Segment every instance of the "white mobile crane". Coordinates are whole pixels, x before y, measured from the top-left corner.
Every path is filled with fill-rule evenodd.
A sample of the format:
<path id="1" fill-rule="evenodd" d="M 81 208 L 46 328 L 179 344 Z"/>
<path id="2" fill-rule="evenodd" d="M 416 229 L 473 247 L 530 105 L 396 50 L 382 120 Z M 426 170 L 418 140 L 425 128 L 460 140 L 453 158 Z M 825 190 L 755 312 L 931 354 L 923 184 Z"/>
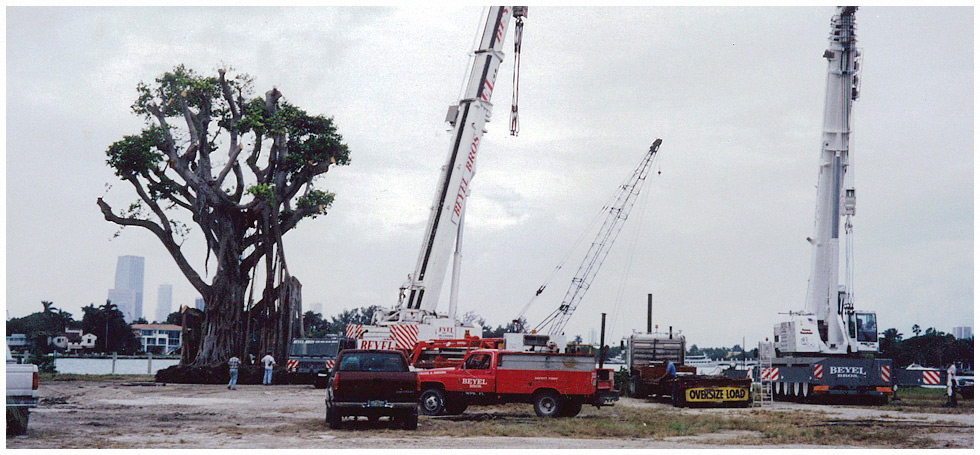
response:
<path id="1" fill-rule="evenodd" d="M 853 309 L 852 230 L 851 218 L 855 213 L 855 192 L 849 168 L 851 110 L 853 101 L 858 98 L 860 54 L 856 46 L 854 17 L 857 7 L 838 7 L 832 22 L 829 48 L 823 55 L 828 61 L 827 83 L 817 193 L 814 237 L 806 239 L 812 244 L 812 264 L 805 307 L 802 312 L 789 312 L 789 319 L 774 325 L 774 346 L 776 354 L 768 377 L 775 377 L 775 396 L 782 398 L 791 397 L 802 400 L 815 394 L 861 395 L 887 398 L 891 382 L 891 360 L 872 358 L 879 348 L 875 313 Z M 845 237 L 845 257 L 844 284 L 840 284 L 840 239 L 842 231 Z"/>
<path id="2" fill-rule="evenodd" d="M 515 55 L 519 58 L 523 21 L 528 8 L 523 6 L 491 6 L 482 24 L 479 42 L 475 51 L 464 94 L 457 105 L 451 106 L 446 120 L 452 126 L 450 151 L 438 183 L 416 268 L 400 290 L 397 306 L 390 310 L 376 313 L 372 325 L 348 326 L 346 336 L 358 339 L 358 347 L 412 349 L 418 340 L 459 339 L 469 335 L 472 328 L 456 320 L 456 305 L 461 254 L 461 243 L 466 203 L 475 170 L 475 162 L 492 108 L 491 97 L 496 85 L 498 69 L 504 57 L 503 42 L 512 18 L 516 21 Z M 448 313 L 436 313 L 437 306 L 451 254 L 454 258 L 449 308 Z M 511 113 L 511 133 L 516 135 L 516 88 Z"/>

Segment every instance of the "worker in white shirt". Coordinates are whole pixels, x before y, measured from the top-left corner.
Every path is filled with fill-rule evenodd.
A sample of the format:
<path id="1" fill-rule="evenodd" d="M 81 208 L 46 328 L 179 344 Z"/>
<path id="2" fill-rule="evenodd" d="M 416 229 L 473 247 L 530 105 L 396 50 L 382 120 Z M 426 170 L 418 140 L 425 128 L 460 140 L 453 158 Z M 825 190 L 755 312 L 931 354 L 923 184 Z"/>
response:
<path id="1" fill-rule="evenodd" d="M 263 379 L 263 385 L 271 385 L 273 367 L 277 364 L 270 350 L 260 361 L 264 364 L 265 367 Z"/>
<path id="2" fill-rule="evenodd" d="M 949 362 L 946 372 L 947 374 L 947 390 L 948 400 L 945 406 L 952 407 L 957 407 L 956 390 L 956 382 L 955 378 L 957 371 L 955 364 L 953 362 Z"/>

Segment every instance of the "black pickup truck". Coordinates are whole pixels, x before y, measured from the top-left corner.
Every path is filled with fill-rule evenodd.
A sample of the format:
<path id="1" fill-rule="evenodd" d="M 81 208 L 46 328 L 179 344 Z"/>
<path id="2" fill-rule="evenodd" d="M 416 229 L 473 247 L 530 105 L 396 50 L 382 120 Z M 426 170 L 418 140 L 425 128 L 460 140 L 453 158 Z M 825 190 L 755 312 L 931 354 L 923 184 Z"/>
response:
<path id="1" fill-rule="evenodd" d="M 418 421 L 418 402 L 420 385 L 417 373 L 410 370 L 408 360 L 405 354 L 399 351 L 387 350 L 345 350 L 340 352 L 328 380 L 326 403 L 326 423 L 333 429 L 340 428 L 343 418 L 351 416 L 363 416 L 372 421 L 384 416 L 390 418 L 392 422 L 410 430 L 416 430 Z"/>

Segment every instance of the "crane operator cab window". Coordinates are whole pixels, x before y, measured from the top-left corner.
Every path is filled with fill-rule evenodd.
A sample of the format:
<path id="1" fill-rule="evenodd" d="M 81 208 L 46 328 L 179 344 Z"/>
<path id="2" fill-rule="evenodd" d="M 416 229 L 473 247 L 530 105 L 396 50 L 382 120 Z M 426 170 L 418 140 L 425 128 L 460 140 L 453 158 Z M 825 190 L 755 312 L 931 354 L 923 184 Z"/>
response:
<path id="1" fill-rule="evenodd" d="M 470 370 L 486 370 L 490 368 L 491 354 L 475 354 L 466 360 L 464 368 Z"/>
<path id="2" fill-rule="evenodd" d="M 876 342 L 878 341 L 876 320 L 875 313 L 855 313 L 857 337 L 856 338 L 858 342 Z"/>

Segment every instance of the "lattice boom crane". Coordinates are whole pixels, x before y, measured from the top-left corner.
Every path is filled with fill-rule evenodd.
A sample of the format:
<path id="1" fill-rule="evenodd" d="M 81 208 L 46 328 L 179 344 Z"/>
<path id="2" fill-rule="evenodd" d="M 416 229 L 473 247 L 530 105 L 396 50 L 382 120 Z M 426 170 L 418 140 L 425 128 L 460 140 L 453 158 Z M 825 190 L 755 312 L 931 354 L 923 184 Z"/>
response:
<path id="1" fill-rule="evenodd" d="M 560 306 L 543 320 L 534 330 L 539 333 L 547 333 L 552 336 L 561 335 L 569 319 L 583 298 L 624 225 L 636 201 L 636 197 L 640 192 L 662 141 L 659 137 L 650 147 L 647 153 L 627 181 L 619 188 L 614 202 L 609 206 L 608 213 L 603 223 L 571 282 Z"/>

